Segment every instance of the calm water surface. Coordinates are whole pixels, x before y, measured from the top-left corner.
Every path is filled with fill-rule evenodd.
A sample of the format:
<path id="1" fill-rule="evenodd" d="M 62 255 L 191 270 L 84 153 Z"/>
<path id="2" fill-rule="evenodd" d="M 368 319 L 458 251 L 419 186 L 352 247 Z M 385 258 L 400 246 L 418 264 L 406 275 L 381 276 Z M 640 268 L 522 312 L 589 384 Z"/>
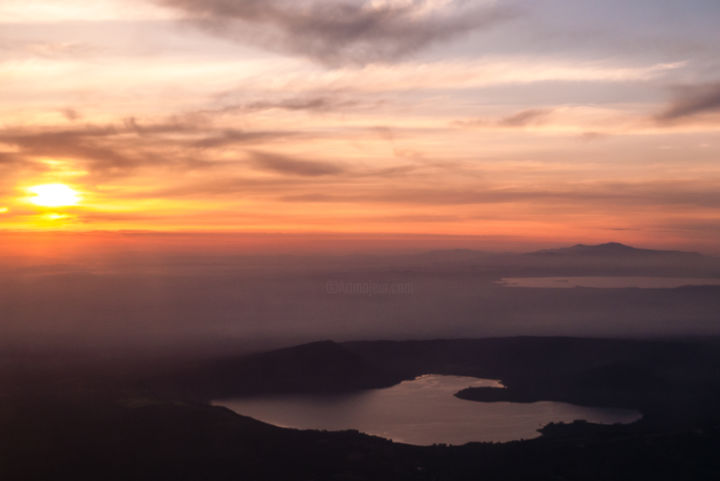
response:
<path id="1" fill-rule="evenodd" d="M 458 445 L 474 441 L 488 441 L 503 442 L 538 437 L 537 429 L 551 422 L 571 422 L 579 419 L 605 424 L 634 422 L 642 416 L 638 412 L 626 410 L 585 407 L 556 402 L 542 402 L 527 404 L 503 402 L 495 403 L 484 403 L 459 399 L 453 395 L 468 386 L 503 388 L 499 381 L 457 376 L 425 375 L 410 381 L 406 381 L 389 388 L 365 391 L 353 394 L 332 396 L 288 395 L 218 400 L 212 404 L 226 407 L 238 413 L 278 426 L 303 429 L 343 430 L 352 429 L 405 443 L 420 445 L 443 443 Z"/>
<path id="2" fill-rule="evenodd" d="M 495 283 L 507 287 L 544 288 L 573 288 L 577 287 L 596 288 L 639 288 L 668 289 L 686 286 L 720 286 L 720 279 L 710 278 L 651 277 L 632 276 L 587 276 L 583 277 L 522 277 L 504 278 Z"/>

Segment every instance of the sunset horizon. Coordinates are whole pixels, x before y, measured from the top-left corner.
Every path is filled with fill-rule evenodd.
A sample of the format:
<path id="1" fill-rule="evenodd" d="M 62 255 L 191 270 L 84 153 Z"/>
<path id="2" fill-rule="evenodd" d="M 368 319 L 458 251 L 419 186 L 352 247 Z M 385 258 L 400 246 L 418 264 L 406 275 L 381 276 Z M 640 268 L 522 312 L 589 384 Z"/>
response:
<path id="1" fill-rule="evenodd" d="M 720 0 L 0 0 L 0 481 L 643 481 L 716 481 L 720 472 L 720 14 Z"/>
<path id="2" fill-rule="evenodd" d="M 623 7 L 626 19 L 616 18 L 614 5 L 569 8 L 562 2 L 484 1 L 471 4 L 447 1 L 329 2 L 327 9 L 314 8 L 314 3 L 240 2 L 229 8 L 220 1 L 164 0 L 104 0 L 89 8 L 78 2 L 38 1 L 29 10 L 23 2 L 12 0 L 0 7 L 4 27 L 2 111 L 0 117 L 0 228 L 4 231 L 124 231 L 453 236 L 504 239 L 526 245 L 616 242 L 717 252 L 720 180 L 718 86 L 712 51 L 694 45 L 711 44 L 717 33 L 695 13 L 667 2 L 645 20 L 643 2 Z M 50 185 L 73 197 L 73 202 L 38 200 L 32 189 Z M 698 8 L 717 14 L 717 5 L 697 0 Z M 597 42 L 605 30 L 614 32 L 610 42 Z"/>

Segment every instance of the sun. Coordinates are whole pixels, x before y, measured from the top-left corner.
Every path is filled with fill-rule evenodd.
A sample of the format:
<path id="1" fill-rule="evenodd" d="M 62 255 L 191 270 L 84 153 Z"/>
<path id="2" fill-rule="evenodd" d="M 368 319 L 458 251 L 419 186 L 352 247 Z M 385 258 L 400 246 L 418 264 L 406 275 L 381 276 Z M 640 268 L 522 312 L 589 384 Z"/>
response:
<path id="1" fill-rule="evenodd" d="M 28 188 L 28 191 L 35 195 L 30 200 L 33 204 L 44 207 L 64 207 L 77 205 L 80 200 L 80 196 L 78 192 L 64 184 L 45 184 Z"/>

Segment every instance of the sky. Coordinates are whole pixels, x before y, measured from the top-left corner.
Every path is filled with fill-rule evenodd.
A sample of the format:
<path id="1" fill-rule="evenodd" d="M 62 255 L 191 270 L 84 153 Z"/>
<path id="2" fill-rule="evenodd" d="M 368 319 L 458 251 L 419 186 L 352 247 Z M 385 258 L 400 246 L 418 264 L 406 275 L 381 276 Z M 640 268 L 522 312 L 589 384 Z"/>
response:
<path id="1" fill-rule="evenodd" d="M 448 245 L 489 238 L 495 247 L 614 241 L 719 253 L 720 217 L 720 40 L 720 3 L 715 0 L 574 0 L 94 0 L 3 0 L 0 4 L 0 230 L 26 232 L 145 231 L 260 235 L 389 237 L 413 240 L 446 238 Z"/>

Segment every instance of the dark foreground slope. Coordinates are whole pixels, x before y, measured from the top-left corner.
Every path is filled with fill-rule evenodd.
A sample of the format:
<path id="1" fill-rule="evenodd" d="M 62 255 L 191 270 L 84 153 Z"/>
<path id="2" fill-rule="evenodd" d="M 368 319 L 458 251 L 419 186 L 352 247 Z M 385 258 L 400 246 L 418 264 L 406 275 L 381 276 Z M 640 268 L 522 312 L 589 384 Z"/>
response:
<path id="1" fill-rule="evenodd" d="M 472 444 L 460 447 L 417 447 L 400 445 L 354 432 L 337 433 L 287 430 L 268 426 L 217 407 L 170 403 L 123 402 L 93 399 L 56 399 L 25 403 L 10 410 L 3 408 L 0 474 L 3 480 L 154 480 L 352 480 L 551 480 L 566 479 L 589 480 L 713 480 L 720 472 L 720 461 L 716 454 L 720 448 L 720 433 L 717 429 L 649 431 L 626 428 L 597 428 L 585 426 L 554 427 L 548 436 L 536 440 L 504 444 Z"/>
<path id="2" fill-rule="evenodd" d="M 720 438 L 717 419 L 718 349 L 713 342 L 655 342 L 567 339 L 515 338 L 457 341 L 337 343 L 317 343 L 263 354 L 208 361 L 195 361 L 155 368 L 151 365 L 106 369 L 95 363 L 85 369 L 79 364 L 14 376 L 5 371 L 0 405 L 0 480 L 274 480 L 563 480 L 718 479 Z M 648 414 L 644 420 L 631 426 L 549 425 L 539 439 L 505 444 L 471 444 L 459 447 L 418 447 L 401 445 L 355 432 L 334 433 L 280 429 L 202 402 L 209 394 L 349 390 L 355 381 L 340 381 L 355 374 L 360 380 L 354 389 L 380 385 L 422 372 L 473 375 L 503 379 L 509 388 L 501 393 L 507 398 L 569 400 L 639 408 Z M 466 397 L 485 395 L 471 392 Z M 18 363 L 10 367 L 17 374 Z"/>

